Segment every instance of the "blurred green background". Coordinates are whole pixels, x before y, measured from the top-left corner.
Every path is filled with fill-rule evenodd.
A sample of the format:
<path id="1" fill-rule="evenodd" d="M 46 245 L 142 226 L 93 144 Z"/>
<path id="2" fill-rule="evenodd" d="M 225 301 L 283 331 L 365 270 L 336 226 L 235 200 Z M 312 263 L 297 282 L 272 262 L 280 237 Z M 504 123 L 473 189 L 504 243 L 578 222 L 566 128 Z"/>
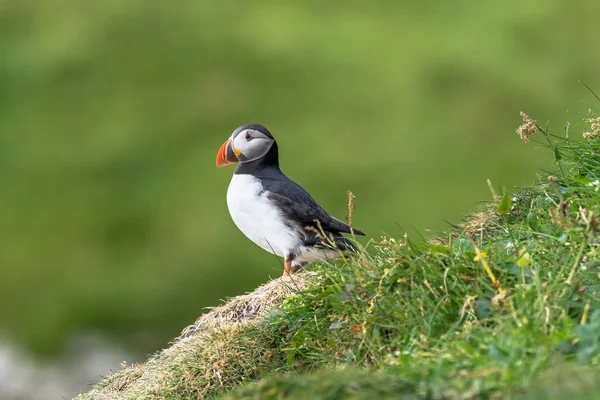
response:
<path id="1" fill-rule="evenodd" d="M 163 347 L 207 308 L 225 297 L 243 293 L 282 273 L 280 261 L 245 239 L 229 218 L 224 196 L 234 168 L 215 169 L 216 150 L 238 125 L 254 122 L 266 125 L 279 141 L 282 170 L 305 187 L 331 213 L 343 219 L 346 213 L 346 189 L 357 195 L 354 223 L 376 239 L 383 233 L 401 236 L 400 226 L 425 232 L 446 229 L 445 220 L 456 222 L 490 196 L 485 179 L 508 188 L 534 181 L 539 168 L 552 168 L 547 154 L 519 141 L 514 131 L 521 122 L 520 109 L 560 132 L 565 121 L 577 122 L 580 117 L 565 108 L 586 111 L 593 98 L 577 81 L 599 88 L 600 1 L 552 0 L 485 2 L 462 1 L 216 2 L 183 0 L 175 3 L 134 0 L 64 1 L 0 1 L 0 324 L 0 335 L 42 356 L 58 355 L 71 338 L 86 332 L 99 332 L 123 343 L 138 357 Z"/>

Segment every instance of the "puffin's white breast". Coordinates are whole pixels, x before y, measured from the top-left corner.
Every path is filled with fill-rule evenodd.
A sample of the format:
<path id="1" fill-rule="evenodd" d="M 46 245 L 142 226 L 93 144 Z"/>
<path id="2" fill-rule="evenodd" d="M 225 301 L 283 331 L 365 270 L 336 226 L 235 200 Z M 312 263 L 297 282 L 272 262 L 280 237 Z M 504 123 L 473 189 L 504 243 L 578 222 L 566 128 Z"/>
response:
<path id="1" fill-rule="evenodd" d="M 230 214 L 235 224 L 245 236 L 265 250 L 285 258 L 295 249 L 302 245 L 300 233 L 286 225 L 281 212 L 267 196 L 259 179 L 250 174 L 234 174 L 227 191 L 227 203 Z"/>

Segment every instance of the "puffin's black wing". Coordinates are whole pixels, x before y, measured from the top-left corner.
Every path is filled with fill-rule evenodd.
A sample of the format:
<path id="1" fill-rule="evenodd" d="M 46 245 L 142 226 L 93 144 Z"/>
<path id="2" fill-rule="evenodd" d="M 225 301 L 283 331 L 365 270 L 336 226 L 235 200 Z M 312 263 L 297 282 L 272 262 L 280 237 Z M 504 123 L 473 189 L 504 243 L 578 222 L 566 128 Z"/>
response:
<path id="1" fill-rule="evenodd" d="M 349 225 L 331 216 L 320 206 L 316 202 L 303 188 L 284 175 L 276 179 L 268 178 L 263 178 L 262 181 L 263 188 L 267 193 L 268 198 L 279 208 L 281 209 L 285 217 L 292 221 L 297 223 L 304 227 L 309 226 L 318 228 L 315 220 L 319 221 L 324 231 L 335 234 L 344 233 L 351 233 Z M 364 233 L 352 227 L 352 229 L 356 235 L 365 235 Z"/>

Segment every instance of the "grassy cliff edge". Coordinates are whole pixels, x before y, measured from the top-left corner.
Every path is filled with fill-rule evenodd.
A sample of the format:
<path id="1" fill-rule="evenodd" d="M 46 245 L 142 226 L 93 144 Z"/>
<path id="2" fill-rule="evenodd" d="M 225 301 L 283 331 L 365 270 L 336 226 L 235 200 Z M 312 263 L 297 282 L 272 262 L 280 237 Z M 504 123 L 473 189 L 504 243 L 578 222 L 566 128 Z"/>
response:
<path id="1" fill-rule="evenodd" d="M 540 139 L 554 154 L 558 171 L 515 193 L 495 193 L 491 185 L 493 202 L 442 237 L 421 242 L 384 237 L 367 245 L 351 260 L 318 265 L 289 279 L 276 279 L 247 295 L 235 298 L 202 317 L 167 349 L 150 358 L 146 363 L 126 367 L 106 378 L 78 399 L 178 399 L 223 397 L 233 399 L 436 398 L 593 398 L 600 388 L 600 260 L 597 235 L 600 204 L 600 122 L 591 110 L 582 122 L 591 126 L 584 139 L 570 139 L 568 125 L 564 135 L 553 135 L 526 116 L 518 132 L 525 141 Z"/>

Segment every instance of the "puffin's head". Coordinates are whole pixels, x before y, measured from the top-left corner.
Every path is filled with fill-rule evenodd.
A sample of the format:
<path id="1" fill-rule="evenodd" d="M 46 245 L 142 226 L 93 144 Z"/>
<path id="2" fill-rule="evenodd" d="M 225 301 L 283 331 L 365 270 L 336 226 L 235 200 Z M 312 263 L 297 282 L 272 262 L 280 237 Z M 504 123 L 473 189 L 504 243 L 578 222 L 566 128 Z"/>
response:
<path id="1" fill-rule="evenodd" d="M 216 159 L 216 166 L 220 167 L 233 164 L 237 162 L 244 163 L 259 159 L 267 154 L 274 144 L 275 140 L 268 130 L 264 126 L 257 124 L 248 124 L 237 128 L 229 139 L 221 146 Z"/>

